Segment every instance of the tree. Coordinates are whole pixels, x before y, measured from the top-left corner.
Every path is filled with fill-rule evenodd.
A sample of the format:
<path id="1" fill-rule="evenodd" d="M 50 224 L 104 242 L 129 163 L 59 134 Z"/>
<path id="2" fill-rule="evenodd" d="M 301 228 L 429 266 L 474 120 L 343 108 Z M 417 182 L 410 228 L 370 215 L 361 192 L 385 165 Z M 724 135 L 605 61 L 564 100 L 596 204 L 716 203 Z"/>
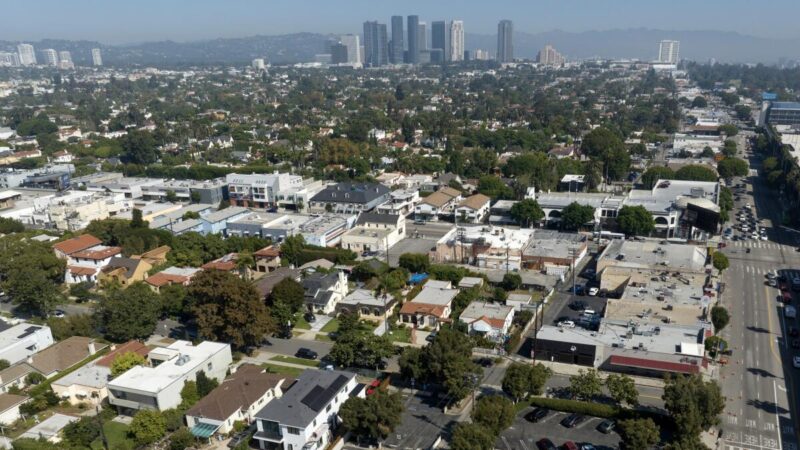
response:
<path id="1" fill-rule="evenodd" d="M 721 273 L 728 268 L 730 264 L 728 259 L 726 255 L 719 251 L 713 253 L 712 259 L 712 263 L 715 268 Z"/>
<path id="2" fill-rule="evenodd" d="M 527 396 L 540 394 L 548 378 L 552 375 L 552 371 L 548 368 L 540 363 L 533 365 L 527 364 L 513 363 L 508 368 L 504 376 L 502 383 L 502 387 L 503 391 L 513 398 L 515 402 L 518 402 Z"/>
<path id="3" fill-rule="evenodd" d="M 196 439 L 189 429 L 185 427 L 182 427 L 172 434 L 169 439 L 170 443 L 169 450 L 183 450 L 194 446 Z"/>
<path id="4" fill-rule="evenodd" d="M 175 191 L 171 190 L 167 190 L 165 194 L 165 199 L 167 202 L 174 203 L 178 201 L 178 197 Z"/>
<path id="5" fill-rule="evenodd" d="M 705 146 L 700 154 L 700 157 L 707 158 L 713 158 L 715 154 L 714 153 L 713 149 L 709 146 Z"/>
<path id="6" fill-rule="evenodd" d="M 182 400 L 178 408 L 180 410 L 186 410 L 190 408 L 194 405 L 199 401 L 201 397 L 198 392 L 197 385 L 196 381 L 186 380 L 181 390 L 180 395 Z"/>
<path id="7" fill-rule="evenodd" d="M 619 421 L 617 427 L 621 436 L 623 445 L 626 450 L 648 450 L 660 441 L 660 429 L 650 417 L 645 419 L 631 419 Z"/>
<path id="8" fill-rule="evenodd" d="M 7 272 L 8 276 L 7 289 L 15 304 L 19 305 L 21 309 L 35 315 L 45 318 L 55 306 L 63 302 L 63 296 L 56 285 L 48 279 L 45 273 L 34 267 L 18 266 Z"/>
<path id="9" fill-rule="evenodd" d="M 471 415 L 473 422 L 482 425 L 495 435 L 512 425 L 516 413 L 513 403 L 505 397 L 500 395 L 489 395 L 480 397 L 474 406 Z"/>
<path id="10" fill-rule="evenodd" d="M 458 423 L 454 429 L 450 445 L 451 450 L 492 450 L 495 444 L 496 436 L 484 426 L 474 423 Z"/>
<path id="11" fill-rule="evenodd" d="M 150 289 L 145 283 L 139 282 L 130 285 L 127 289 L 115 288 L 111 290 L 107 298 L 98 305 L 95 314 L 97 320 L 106 337 L 115 342 L 124 342 L 134 339 L 144 339 L 150 336 L 153 332 L 161 313 L 161 304 L 159 296 Z"/>
<path id="12" fill-rule="evenodd" d="M 746 161 L 739 158 L 729 157 L 724 159 L 717 164 L 717 170 L 720 176 L 724 178 L 730 178 L 736 176 L 741 177 L 746 176 L 749 172 L 749 167 Z"/>
<path id="13" fill-rule="evenodd" d="M 593 159 L 596 159 L 603 162 L 603 172 L 611 179 L 617 180 L 623 178 L 627 173 L 630 167 L 630 155 L 625 146 L 623 141 L 619 135 L 605 127 L 597 127 L 582 138 L 581 152 Z"/>
<path id="14" fill-rule="evenodd" d="M 148 224 L 147 222 L 143 220 L 142 211 L 138 208 L 134 208 L 132 211 L 132 219 L 130 223 L 130 228 L 146 228 Z"/>
<path id="15" fill-rule="evenodd" d="M 707 107 L 707 100 L 702 96 L 697 95 L 693 100 L 692 103 L 692 108 L 703 108 Z"/>
<path id="16" fill-rule="evenodd" d="M 0 234 L 6 234 L 17 233 L 21 232 L 25 230 L 25 226 L 20 222 L 16 220 L 9 218 L 0 218 Z"/>
<path id="17" fill-rule="evenodd" d="M 338 414 L 342 421 L 344 428 L 352 433 L 361 441 L 375 442 L 385 439 L 400 423 L 403 410 L 403 402 L 399 393 L 390 393 L 383 389 L 377 389 L 374 393 L 365 398 L 353 397 L 349 398 L 341 407 Z"/>
<path id="18" fill-rule="evenodd" d="M 633 378 L 623 374 L 611 374 L 606 379 L 605 383 L 610 395 L 620 406 L 624 404 L 634 407 L 638 405 L 638 393 Z"/>
<path id="19" fill-rule="evenodd" d="M 698 165 L 687 165 L 680 168 L 675 174 L 674 179 L 678 180 L 697 181 L 703 181 L 714 182 L 718 180 L 718 175 L 709 167 Z"/>
<path id="20" fill-rule="evenodd" d="M 652 214 L 643 206 L 640 205 L 636 206 L 623 206 L 619 211 L 617 218 L 618 225 L 621 231 L 627 235 L 632 235 L 636 236 L 649 235 L 655 228 L 655 223 Z"/>
<path id="21" fill-rule="evenodd" d="M 423 349 L 409 346 L 404 348 L 398 362 L 401 371 L 401 375 L 407 380 L 422 381 L 427 369 L 424 365 L 424 360 Z"/>
<path id="22" fill-rule="evenodd" d="M 134 352 L 126 352 L 115 357 L 111 364 L 111 376 L 115 377 L 123 373 L 136 366 L 142 366 L 146 365 L 146 360 L 144 356 Z"/>
<path id="23" fill-rule="evenodd" d="M 90 447 L 91 443 L 100 436 L 100 424 L 95 417 L 83 417 L 79 420 L 71 423 L 66 426 L 63 431 L 64 437 L 70 444 L 81 447 Z"/>
<path id="24" fill-rule="evenodd" d="M 187 291 L 187 297 L 191 313 L 196 321 L 201 337 L 217 341 L 228 342 L 235 348 L 239 349 L 260 344 L 264 336 L 274 331 L 275 327 L 264 302 L 252 284 L 232 274 L 221 271 L 204 271 L 194 277 Z"/>
<path id="25" fill-rule="evenodd" d="M 724 306 L 716 305 L 711 308 L 711 320 L 716 334 L 726 327 L 730 320 L 730 315 L 728 311 Z"/>
<path id="26" fill-rule="evenodd" d="M 292 264 L 296 266 L 298 265 L 299 258 L 305 247 L 305 238 L 300 234 L 291 236 L 287 236 L 283 241 L 281 245 L 281 256 Z"/>
<path id="27" fill-rule="evenodd" d="M 159 156 L 156 146 L 156 142 L 151 133 L 145 131 L 135 130 L 131 130 L 122 138 L 121 143 L 123 150 L 122 160 L 126 163 L 146 165 L 155 163 Z"/>
<path id="28" fill-rule="evenodd" d="M 522 284 L 522 279 L 520 274 L 516 273 L 509 272 L 509 273 L 504 274 L 503 279 L 501 285 L 504 290 L 509 291 L 513 291 L 519 289 Z"/>
<path id="29" fill-rule="evenodd" d="M 399 266 L 407 270 L 412 273 L 427 273 L 430 267 L 430 261 L 427 254 L 413 253 L 405 253 L 399 256 Z"/>
<path id="30" fill-rule="evenodd" d="M 41 383 L 46 380 L 45 376 L 38 372 L 30 372 L 25 378 L 25 384 L 30 385 L 37 385 Z"/>
<path id="31" fill-rule="evenodd" d="M 129 427 L 129 432 L 132 436 L 138 445 L 146 446 L 154 443 L 163 437 L 166 433 L 166 424 L 164 418 L 160 412 L 156 410 L 148 410 L 139 410 L 134 416 Z"/>
<path id="32" fill-rule="evenodd" d="M 718 423 L 718 416 L 723 411 L 725 404 L 725 398 L 721 392 L 720 386 L 714 381 L 704 381 L 700 375 L 685 376 L 681 375 L 674 376 L 666 375 L 663 397 L 665 408 L 670 414 L 676 426 L 676 435 L 698 436 L 700 432 Z"/>
<path id="33" fill-rule="evenodd" d="M 353 366 L 367 368 L 377 368 L 384 359 L 390 357 L 394 354 L 394 347 L 390 339 L 386 336 L 375 336 L 369 332 L 364 332 L 358 328 L 351 331 L 343 330 L 340 324 L 339 333 L 329 355 L 332 361 L 339 366 L 345 367 L 349 367 Z"/>
<path id="34" fill-rule="evenodd" d="M 10 367 L 10 363 L 8 360 L 4 359 L 0 359 L 0 370 L 3 370 L 9 367 Z"/>
<path id="35" fill-rule="evenodd" d="M 719 351 L 722 351 L 728 348 L 728 342 L 717 334 L 706 339 L 704 344 L 705 350 L 709 353 L 712 358 L 716 356 Z"/>
<path id="36" fill-rule="evenodd" d="M 510 216 L 523 227 L 528 227 L 532 224 L 540 221 L 544 216 L 544 212 L 536 200 L 532 199 L 523 199 L 512 206 L 510 210 Z"/>
<path id="37" fill-rule="evenodd" d="M 479 178 L 477 188 L 478 192 L 489 197 L 493 200 L 500 199 L 508 199 L 513 198 L 513 189 L 504 183 L 502 179 L 494 175 L 484 175 Z"/>
<path id="38" fill-rule="evenodd" d="M 288 327 L 295 323 L 295 318 L 304 305 L 304 290 L 301 284 L 293 279 L 289 278 L 285 278 L 275 285 L 268 298 L 269 312 L 277 327 Z"/>
<path id="39" fill-rule="evenodd" d="M 570 385 L 569 390 L 573 397 L 584 400 L 589 400 L 602 393 L 602 381 L 595 369 L 580 369 L 577 375 L 570 376 Z"/>
<path id="40" fill-rule="evenodd" d="M 199 397 L 202 398 L 209 394 L 214 389 L 219 386 L 218 380 L 214 378 L 209 378 L 202 370 L 197 373 L 195 383 L 196 381 L 196 386 Z"/>
<path id="41" fill-rule="evenodd" d="M 588 223 L 594 220 L 595 208 L 589 205 L 582 205 L 576 202 L 572 202 L 563 209 L 561 213 L 561 228 L 569 230 L 576 230 Z"/>
<path id="42" fill-rule="evenodd" d="M 640 179 L 645 189 L 652 189 L 658 180 L 667 180 L 676 178 L 673 170 L 668 167 L 655 166 L 647 169 Z"/>

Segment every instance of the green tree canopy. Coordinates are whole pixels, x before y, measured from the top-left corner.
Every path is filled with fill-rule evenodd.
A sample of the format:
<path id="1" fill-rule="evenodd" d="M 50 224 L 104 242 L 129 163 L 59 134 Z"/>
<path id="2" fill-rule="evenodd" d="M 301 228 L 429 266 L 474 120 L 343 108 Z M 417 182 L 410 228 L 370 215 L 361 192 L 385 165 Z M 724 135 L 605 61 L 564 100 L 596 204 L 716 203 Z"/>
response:
<path id="1" fill-rule="evenodd" d="M 633 407 L 637 406 L 639 403 L 638 399 L 639 395 L 633 379 L 629 376 L 622 374 L 611 374 L 606 378 L 605 383 L 611 397 L 620 405 L 624 405 L 626 404 Z"/>
<path id="2" fill-rule="evenodd" d="M 144 356 L 134 352 L 125 352 L 115 357 L 111 364 L 111 374 L 113 378 L 123 373 L 136 366 L 144 366 L 147 362 Z"/>
<path id="3" fill-rule="evenodd" d="M 667 375 L 663 397 L 665 408 L 673 419 L 676 426 L 676 435 L 699 436 L 700 432 L 718 423 L 718 416 L 723 411 L 725 404 L 725 398 L 722 394 L 720 387 L 716 381 L 704 381 L 700 375 L 685 376 L 681 375 L 673 376 Z"/>
<path id="4" fill-rule="evenodd" d="M 517 273 L 510 272 L 503 275 L 503 279 L 501 285 L 504 290 L 509 291 L 513 291 L 519 289 L 522 285 L 522 279 L 521 275 Z"/>
<path id="5" fill-rule="evenodd" d="M 576 202 L 572 202 L 563 209 L 561 213 L 561 228 L 569 230 L 577 230 L 586 224 L 594 220 L 595 208 L 589 205 L 582 205 Z"/>
<path id="6" fill-rule="evenodd" d="M 627 235 L 644 236 L 648 235 L 654 231 L 655 227 L 655 222 L 651 213 L 645 207 L 640 205 L 636 206 L 626 206 L 620 208 L 617 218 L 618 225 L 621 231 Z"/>
<path id="7" fill-rule="evenodd" d="M 529 395 L 536 395 L 540 394 L 547 380 L 553 372 L 548 368 L 540 363 L 534 365 L 517 363 L 513 363 L 507 369 L 502 382 L 502 389 L 517 402 Z"/>
<path id="8" fill-rule="evenodd" d="M 719 176 L 714 171 L 714 170 L 708 167 L 700 165 L 687 165 L 680 168 L 675 174 L 674 179 L 692 181 L 703 181 L 714 182 L 718 180 Z"/>
<path id="9" fill-rule="evenodd" d="M 407 270 L 412 273 L 427 273 L 430 267 L 430 261 L 427 254 L 413 253 L 405 253 L 399 256 L 399 266 Z"/>
<path id="10" fill-rule="evenodd" d="M 100 436 L 100 424 L 95 417 L 83 417 L 79 420 L 71 423 L 66 426 L 63 431 L 64 437 L 70 444 L 81 447 L 90 447 L 91 443 Z"/>
<path id="11" fill-rule="evenodd" d="M 343 427 L 355 435 L 359 441 L 375 442 L 385 439 L 400 423 L 403 410 L 403 401 L 399 393 L 390 393 L 382 389 L 377 389 L 374 393 L 365 398 L 351 397 L 343 404 L 339 412 Z"/>
<path id="12" fill-rule="evenodd" d="M 161 313 L 161 304 L 159 296 L 151 290 L 147 284 L 139 282 L 129 285 L 126 289 L 114 288 L 109 292 L 108 297 L 99 304 L 95 311 L 95 317 L 106 337 L 115 342 L 124 342 L 134 339 L 144 339 L 150 336 L 153 332 Z"/>
<path id="13" fill-rule="evenodd" d="M 493 200 L 502 199 L 509 199 L 513 198 L 513 189 L 507 185 L 498 177 L 494 175 L 483 175 L 479 179 L 477 188 L 478 192 L 489 197 Z"/>
<path id="14" fill-rule="evenodd" d="M 487 395 L 479 398 L 472 411 L 471 415 L 473 422 L 482 425 L 492 432 L 495 436 L 512 425 L 516 412 L 513 403 L 507 398 L 501 395 Z"/>
<path id="15" fill-rule="evenodd" d="M 450 445 L 451 450 L 490 450 L 494 449 L 496 437 L 487 427 L 474 423 L 458 423 L 454 429 Z"/>
<path id="16" fill-rule="evenodd" d="M 130 130 L 121 140 L 121 144 L 124 152 L 122 158 L 124 162 L 135 164 L 152 164 L 156 162 L 159 156 L 156 146 L 156 142 L 152 134 L 146 131 L 134 130 Z"/>
<path id="17" fill-rule="evenodd" d="M 675 174 L 673 170 L 668 167 L 658 166 L 654 166 L 647 169 L 640 179 L 645 189 L 652 189 L 658 180 L 664 180 L 675 179 Z"/>
<path id="18" fill-rule="evenodd" d="M 649 450 L 660 441 L 660 429 L 650 417 L 645 419 L 630 419 L 619 421 L 617 427 L 622 438 L 622 442 L 626 450 Z"/>
<path id="19" fill-rule="evenodd" d="M 203 271 L 193 278 L 187 292 L 187 297 L 191 312 L 197 323 L 200 335 L 205 338 L 229 343 L 235 348 L 241 349 L 250 346 L 259 345 L 265 335 L 274 332 L 275 326 L 264 302 L 253 285 L 232 274 L 221 271 Z"/>
<path id="20" fill-rule="evenodd" d="M 727 309 L 720 305 L 716 305 L 711 308 L 711 320 L 716 334 L 726 327 L 730 320 L 730 315 Z"/>
<path id="21" fill-rule="evenodd" d="M 747 176 L 749 172 L 749 166 L 747 162 L 739 158 L 729 157 L 720 161 L 717 165 L 717 169 L 720 176 L 724 178 L 730 178 L 735 176 L 740 177 Z"/>
<path id="22" fill-rule="evenodd" d="M 304 289 L 300 283 L 291 278 L 285 278 L 276 284 L 270 294 L 267 301 L 270 309 L 270 313 L 277 327 L 282 327 L 295 324 L 295 318 L 298 313 L 304 306 Z"/>
<path id="23" fill-rule="evenodd" d="M 148 410 L 140 410 L 134 415 L 129 428 L 129 432 L 138 445 L 146 446 L 154 443 L 163 437 L 166 433 L 166 424 L 164 418 L 160 412 L 156 410 Z"/>
<path id="24" fill-rule="evenodd" d="M 730 266 L 729 260 L 725 254 L 719 251 L 715 251 L 712 257 L 712 265 L 721 273 Z"/>
<path id="25" fill-rule="evenodd" d="M 707 107 L 707 100 L 702 96 L 697 95 L 692 101 L 692 107 L 695 108 L 703 108 Z"/>
<path id="26" fill-rule="evenodd" d="M 569 390 L 573 397 L 584 400 L 590 400 L 602 393 L 603 382 L 595 369 L 580 369 L 576 375 L 570 376 L 570 385 Z"/>
<path id="27" fill-rule="evenodd" d="M 522 226 L 528 227 L 533 224 L 540 221 L 544 216 L 544 212 L 535 199 L 523 199 L 512 206 L 510 210 L 510 216 L 518 223 Z"/>

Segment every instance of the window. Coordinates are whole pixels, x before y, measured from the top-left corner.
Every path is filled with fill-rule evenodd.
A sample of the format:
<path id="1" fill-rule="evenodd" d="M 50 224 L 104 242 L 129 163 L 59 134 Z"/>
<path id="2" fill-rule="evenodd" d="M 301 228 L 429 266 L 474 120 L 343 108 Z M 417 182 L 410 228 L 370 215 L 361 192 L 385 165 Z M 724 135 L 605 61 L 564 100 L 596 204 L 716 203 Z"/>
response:
<path id="1" fill-rule="evenodd" d="M 331 403 L 330 405 L 329 403 L 326 408 L 326 412 L 330 412 L 330 411 L 332 407 Z"/>
<path id="2" fill-rule="evenodd" d="M 296 435 L 300 435 L 300 429 L 293 427 L 286 427 L 286 430 L 288 434 Z"/>
<path id="3" fill-rule="evenodd" d="M 213 366 L 212 362 L 209 362 L 207 365 L 207 370 L 210 371 L 212 370 Z"/>

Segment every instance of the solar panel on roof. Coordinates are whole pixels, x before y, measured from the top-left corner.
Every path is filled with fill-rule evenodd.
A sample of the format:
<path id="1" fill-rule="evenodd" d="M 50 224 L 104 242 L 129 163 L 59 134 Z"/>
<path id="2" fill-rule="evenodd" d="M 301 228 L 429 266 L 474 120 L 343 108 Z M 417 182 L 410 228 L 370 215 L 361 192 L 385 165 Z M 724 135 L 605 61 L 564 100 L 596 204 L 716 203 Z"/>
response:
<path id="1" fill-rule="evenodd" d="M 25 329 L 23 333 L 16 338 L 21 339 L 26 337 L 36 332 L 39 328 L 40 327 L 34 326 L 30 326 Z"/>
<path id="2" fill-rule="evenodd" d="M 318 385 L 311 389 L 301 401 L 304 404 L 316 412 L 320 411 L 333 397 L 343 386 L 347 384 L 348 378 L 340 374 L 326 389 Z"/>

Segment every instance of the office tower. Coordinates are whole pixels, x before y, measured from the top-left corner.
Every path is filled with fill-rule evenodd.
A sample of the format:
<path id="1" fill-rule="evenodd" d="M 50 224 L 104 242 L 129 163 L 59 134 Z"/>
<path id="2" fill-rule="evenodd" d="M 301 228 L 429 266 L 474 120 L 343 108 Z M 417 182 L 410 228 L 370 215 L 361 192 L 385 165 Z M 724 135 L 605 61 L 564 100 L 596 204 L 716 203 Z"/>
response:
<path id="1" fill-rule="evenodd" d="M 390 59 L 393 64 L 400 64 L 404 62 L 404 53 L 405 49 L 404 42 L 403 16 L 391 16 L 391 34 Z"/>
<path id="2" fill-rule="evenodd" d="M 362 63 L 363 61 L 359 36 L 353 34 L 341 35 L 339 42 L 347 47 L 347 63 L 357 65 Z"/>
<path id="3" fill-rule="evenodd" d="M 19 66 L 19 57 L 17 53 L 7 52 L 0 52 L 0 67 L 14 67 Z"/>
<path id="4" fill-rule="evenodd" d="M 407 18 L 408 40 L 408 50 L 406 63 L 414 64 L 419 64 L 419 17 L 416 15 L 409 15 Z"/>
<path id="5" fill-rule="evenodd" d="M 451 21 L 450 30 L 450 47 L 449 53 L 451 61 L 462 61 L 464 58 L 464 28 L 463 21 L 457 20 Z"/>
<path id="6" fill-rule="evenodd" d="M 441 64 L 445 62 L 445 54 L 443 49 L 437 48 L 432 48 L 428 50 L 429 56 L 429 63 Z"/>
<path id="7" fill-rule="evenodd" d="M 344 64 L 348 62 L 348 50 L 347 46 L 341 43 L 336 43 L 331 46 L 330 51 L 332 64 Z"/>
<path id="8" fill-rule="evenodd" d="M 53 49 L 45 49 L 41 51 L 43 59 L 43 63 L 49 66 L 53 66 L 54 67 L 58 66 L 59 62 L 59 56 L 57 51 Z"/>
<path id="9" fill-rule="evenodd" d="M 477 60 L 488 60 L 490 59 L 489 52 L 485 50 L 481 49 L 476 49 L 474 52 L 474 59 Z"/>
<path id="10" fill-rule="evenodd" d="M 94 48 L 91 50 L 92 62 L 94 66 L 101 66 L 103 65 L 102 58 L 101 50 L 98 48 Z"/>
<path id="11" fill-rule="evenodd" d="M 420 22 L 419 25 L 418 42 L 420 51 L 427 51 L 428 49 L 427 28 L 427 24 L 424 22 Z"/>
<path id="12" fill-rule="evenodd" d="M 26 66 L 31 65 L 35 65 L 37 62 L 34 47 L 29 44 L 19 44 L 17 48 L 21 65 Z"/>
<path id="13" fill-rule="evenodd" d="M 659 56 L 658 61 L 664 63 L 677 64 L 679 61 L 679 52 L 680 42 L 672 40 L 661 40 L 659 46 Z"/>
<path id="14" fill-rule="evenodd" d="M 537 56 L 537 61 L 539 64 L 553 66 L 562 66 L 565 62 L 565 58 L 557 51 L 550 45 L 546 45 L 542 50 L 540 50 Z"/>
<path id="15" fill-rule="evenodd" d="M 503 20 L 498 23 L 497 44 L 497 49 L 496 60 L 499 62 L 512 62 L 514 57 L 513 52 L 513 23 L 509 20 Z"/>
<path id="16" fill-rule="evenodd" d="M 73 69 L 74 65 L 71 57 L 71 53 L 68 51 L 59 51 L 59 68 L 64 69 Z"/>
<path id="17" fill-rule="evenodd" d="M 469 50 L 465 50 L 463 54 L 464 61 L 472 61 L 474 58 L 473 53 Z"/>
<path id="18" fill-rule="evenodd" d="M 369 21 L 364 23 L 365 64 L 371 67 L 378 67 L 388 64 L 388 53 L 387 30 L 386 24 L 381 24 L 376 21 Z"/>
<path id="19" fill-rule="evenodd" d="M 432 35 L 431 50 L 434 51 L 439 51 L 442 59 L 438 61 L 438 57 L 433 55 L 431 57 L 432 62 L 444 62 L 447 58 L 447 52 L 448 48 L 447 43 L 446 22 L 442 21 L 433 21 L 431 31 Z"/>
<path id="20" fill-rule="evenodd" d="M 256 58 L 252 60 L 251 67 L 256 70 L 261 70 L 265 69 L 265 60 L 262 58 Z"/>

